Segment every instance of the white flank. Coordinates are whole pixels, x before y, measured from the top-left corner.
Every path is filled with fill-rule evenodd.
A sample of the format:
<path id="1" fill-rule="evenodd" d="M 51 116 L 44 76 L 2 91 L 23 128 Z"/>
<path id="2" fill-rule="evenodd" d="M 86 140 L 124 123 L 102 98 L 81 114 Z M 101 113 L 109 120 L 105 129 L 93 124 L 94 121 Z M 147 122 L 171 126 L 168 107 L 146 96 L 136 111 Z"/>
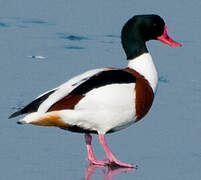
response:
<path id="1" fill-rule="evenodd" d="M 134 105 L 135 99 L 134 88 L 135 84 L 133 82 L 128 84 L 113 84 L 94 89 L 87 93 L 85 97 L 79 101 L 79 102 L 75 107 L 74 112 L 77 114 L 78 118 L 77 120 L 73 119 L 72 121 L 68 119 L 68 123 L 73 124 L 89 129 L 98 131 L 100 133 L 104 133 L 111 129 L 116 131 L 126 127 L 131 124 L 135 122 L 135 110 Z M 62 114 L 65 116 L 65 113 Z"/>
<path id="2" fill-rule="evenodd" d="M 129 67 L 135 70 L 146 78 L 150 84 L 150 85 L 152 88 L 154 93 L 156 92 L 158 80 L 158 76 L 154 63 L 150 54 L 149 53 L 145 53 L 134 59 L 133 60 L 129 60 L 129 62 L 128 67 Z"/>

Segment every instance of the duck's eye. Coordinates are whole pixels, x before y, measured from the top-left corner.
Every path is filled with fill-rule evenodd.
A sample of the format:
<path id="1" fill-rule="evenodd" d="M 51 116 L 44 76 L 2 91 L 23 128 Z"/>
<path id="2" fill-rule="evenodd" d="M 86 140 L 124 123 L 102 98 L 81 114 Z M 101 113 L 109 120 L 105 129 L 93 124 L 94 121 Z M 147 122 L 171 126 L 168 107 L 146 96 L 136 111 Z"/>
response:
<path id="1" fill-rule="evenodd" d="M 158 25 L 155 23 L 153 23 L 152 26 L 155 27 Z"/>

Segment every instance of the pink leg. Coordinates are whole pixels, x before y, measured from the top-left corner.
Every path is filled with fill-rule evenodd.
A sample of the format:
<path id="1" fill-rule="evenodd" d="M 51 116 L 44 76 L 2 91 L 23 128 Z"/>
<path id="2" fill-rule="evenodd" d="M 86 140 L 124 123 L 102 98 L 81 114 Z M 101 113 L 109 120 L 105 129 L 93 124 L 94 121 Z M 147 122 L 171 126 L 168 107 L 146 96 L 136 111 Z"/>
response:
<path id="1" fill-rule="evenodd" d="M 120 161 L 115 157 L 110 149 L 107 144 L 105 139 L 104 134 L 99 134 L 98 137 L 100 143 L 104 149 L 104 150 L 106 154 L 106 156 L 112 166 L 113 165 L 122 167 L 131 168 L 136 168 L 136 166 L 134 165 L 125 163 Z"/>
<path id="2" fill-rule="evenodd" d="M 93 151 L 91 143 L 92 138 L 90 134 L 85 134 L 85 139 L 87 151 L 87 155 L 88 154 L 86 159 L 92 164 L 96 165 L 105 166 L 108 164 L 107 161 L 103 160 L 98 160 L 96 159 L 94 154 Z"/>

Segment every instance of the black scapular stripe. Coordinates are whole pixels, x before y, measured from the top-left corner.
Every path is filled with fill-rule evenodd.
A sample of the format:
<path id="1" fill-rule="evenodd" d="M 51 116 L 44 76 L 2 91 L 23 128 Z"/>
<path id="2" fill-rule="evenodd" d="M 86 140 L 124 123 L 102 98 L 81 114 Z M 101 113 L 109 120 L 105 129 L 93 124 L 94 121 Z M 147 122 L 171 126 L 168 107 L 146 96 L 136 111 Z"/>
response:
<path id="1" fill-rule="evenodd" d="M 95 88 L 98 88 L 106 85 L 115 84 L 119 84 L 134 83 L 136 80 L 135 75 L 134 77 L 131 73 L 121 70 L 109 70 L 107 71 L 103 71 L 99 73 L 98 73 L 90 78 L 86 81 L 81 84 L 72 91 L 71 90 L 71 94 L 85 94 L 91 90 Z"/>
<path id="2" fill-rule="evenodd" d="M 13 118 L 22 114 L 34 112 L 38 110 L 38 108 L 42 102 L 46 100 L 51 94 L 55 92 L 55 90 L 53 90 L 36 99 L 22 109 L 14 113 L 9 116 L 9 120 L 11 118 Z"/>

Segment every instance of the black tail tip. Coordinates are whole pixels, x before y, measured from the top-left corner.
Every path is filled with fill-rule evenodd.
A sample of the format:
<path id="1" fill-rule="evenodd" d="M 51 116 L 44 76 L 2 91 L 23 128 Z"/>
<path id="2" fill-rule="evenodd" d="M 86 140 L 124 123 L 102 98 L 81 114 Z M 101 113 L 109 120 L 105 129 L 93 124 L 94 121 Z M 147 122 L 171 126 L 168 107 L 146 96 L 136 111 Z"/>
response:
<path id="1" fill-rule="evenodd" d="M 13 118 L 22 114 L 21 111 L 18 111 L 14 113 L 9 116 L 8 119 L 9 119 Z"/>
<path id="2" fill-rule="evenodd" d="M 13 118 L 13 115 L 11 115 L 7 118 L 9 119 Z"/>

